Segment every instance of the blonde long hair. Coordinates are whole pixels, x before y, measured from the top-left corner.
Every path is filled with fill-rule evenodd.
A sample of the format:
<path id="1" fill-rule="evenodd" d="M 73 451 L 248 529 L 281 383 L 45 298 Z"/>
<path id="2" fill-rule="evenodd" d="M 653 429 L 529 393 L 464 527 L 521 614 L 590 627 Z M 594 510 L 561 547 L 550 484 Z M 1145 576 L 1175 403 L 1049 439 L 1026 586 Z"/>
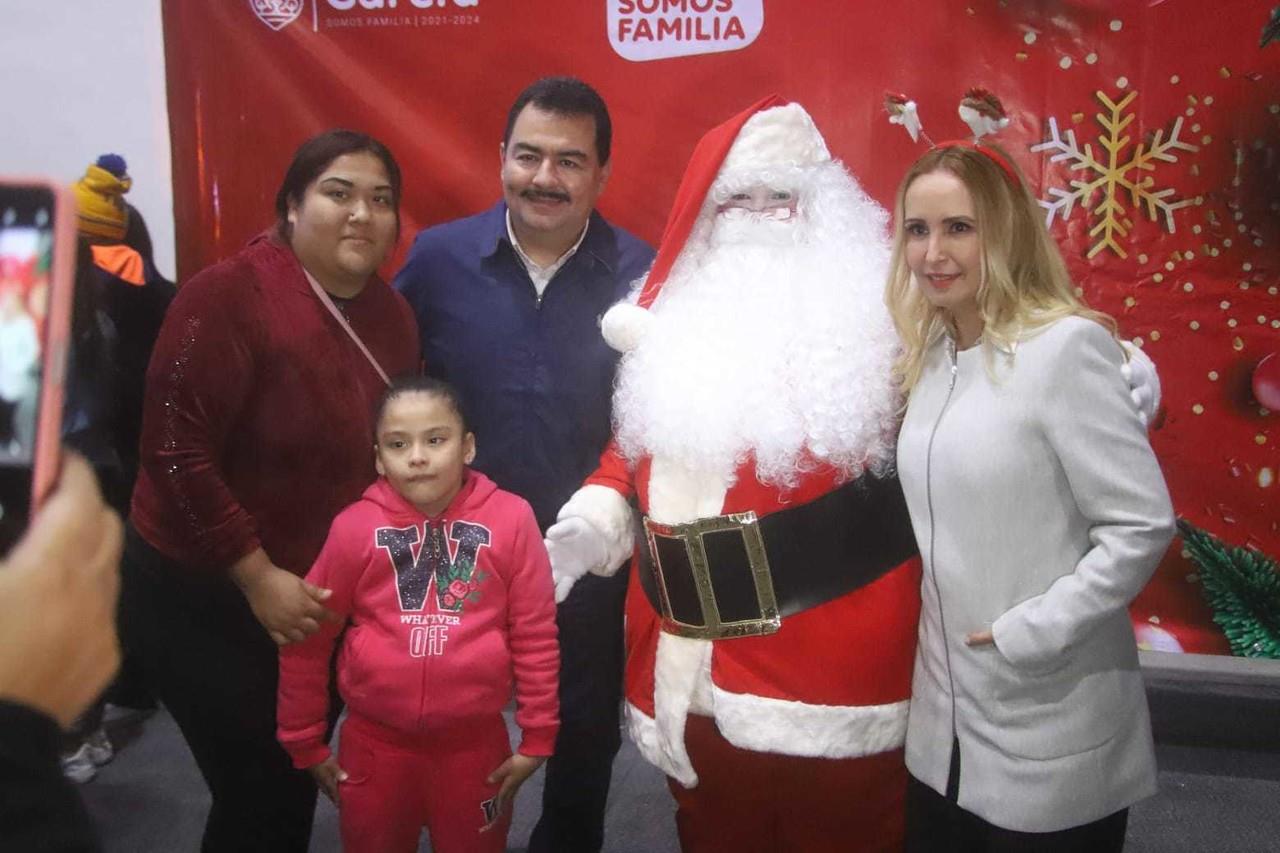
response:
<path id="1" fill-rule="evenodd" d="M 1116 324 L 1109 316 L 1088 308 L 1076 294 L 1062 257 L 1042 221 L 1040 208 L 1028 191 L 1026 181 L 1007 153 L 984 142 L 981 147 L 990 147 L 1018 174 L 1017 186 L 991 156 L 965 146 L 946 146 L 930 150 L 909 169 L 896 194 L 893 248 L 885 298 L 903 348 L 895 364 L 895 377 L 904 393 L 908 394 L 920 378 L 927 350 L 949 329 L 944 311 L 931 305 L 916 283 L 905 258 L 904 203 L 906 191 L 918 177 L 937 171 L 948 171 L 963 183 L 972 197 L 981 248 L 981 279 L 976 298 L 983 325 L 982 343 L 990 363 L 993 348 L 1012 349 L 1019 337 L 1066 316 L 1079 315 L 1103 324 L 1114 333 Z"/>

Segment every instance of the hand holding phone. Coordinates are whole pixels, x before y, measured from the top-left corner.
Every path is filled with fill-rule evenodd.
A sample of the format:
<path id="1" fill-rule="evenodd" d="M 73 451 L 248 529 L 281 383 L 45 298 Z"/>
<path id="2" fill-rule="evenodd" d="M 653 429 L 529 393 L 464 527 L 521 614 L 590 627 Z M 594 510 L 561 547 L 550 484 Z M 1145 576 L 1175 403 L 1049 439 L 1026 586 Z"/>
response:
<path id="1" fill-rule="evenodd" d="M 68 727 L 102 692 L 119 666 L 120 654 L 115 622 L 123 532 L 120 520 L 103 502 L 91 467 L 80 457 L 68 453 L 60 476 L 44 509 L 0 568 L 0 698 L 35 708 Z"/>

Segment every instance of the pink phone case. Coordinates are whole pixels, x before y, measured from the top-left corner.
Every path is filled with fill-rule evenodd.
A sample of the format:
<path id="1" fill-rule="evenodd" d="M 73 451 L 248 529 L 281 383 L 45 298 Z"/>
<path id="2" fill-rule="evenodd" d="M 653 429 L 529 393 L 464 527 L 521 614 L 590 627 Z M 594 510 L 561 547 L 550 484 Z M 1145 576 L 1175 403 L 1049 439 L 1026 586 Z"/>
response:
<path id="1" fill-rule="evenodd" d="M 0 186 L 42 188 L 50 192 L 53 199 L 52 233 L 53 237 L 46 318 L 40 343 L 42 355 L 41 386 L 37 416 L 32 466 L 32 515 L 36 512 L 57 479 L 60 459 L 63 395 L 71 305 L 75 278 L 76 238 L 76 200 L 68 188 L 44 178 L 0 177 Z"/>

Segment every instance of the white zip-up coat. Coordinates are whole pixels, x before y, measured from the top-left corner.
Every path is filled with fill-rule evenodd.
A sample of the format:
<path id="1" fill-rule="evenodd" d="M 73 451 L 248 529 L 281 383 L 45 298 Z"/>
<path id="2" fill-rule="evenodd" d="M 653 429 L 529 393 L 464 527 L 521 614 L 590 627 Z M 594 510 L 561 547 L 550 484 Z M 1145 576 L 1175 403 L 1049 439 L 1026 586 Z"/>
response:
<path id="1" fill-rule="evenodd" d="M 957 353 L 948 338 L 930 348 L 920 381 L 913 390 L 897 448 L 900 477 L 923 559 L 922 607 L 906 742 L 906 764 L 916 779 L 945 794 L 953 737 L 960 748 L 958 805 L 998 826 L 1022 832 L 1052 832 L 1097 820 L 1156 792 L 1156 774 L 1148 711 L 1127 606 L 1150 577 L 1172 538 L 1175 523 L 1165 483 L 1121 373 L 1122 348 L 1103 327 L 1087 319 L 1068 316 L 1028 336 L 1011 352 L 995 350 L 989 368 L 982 345 Z M 965 646 L 966 634 L 991 629 L 995 645 Z"/>

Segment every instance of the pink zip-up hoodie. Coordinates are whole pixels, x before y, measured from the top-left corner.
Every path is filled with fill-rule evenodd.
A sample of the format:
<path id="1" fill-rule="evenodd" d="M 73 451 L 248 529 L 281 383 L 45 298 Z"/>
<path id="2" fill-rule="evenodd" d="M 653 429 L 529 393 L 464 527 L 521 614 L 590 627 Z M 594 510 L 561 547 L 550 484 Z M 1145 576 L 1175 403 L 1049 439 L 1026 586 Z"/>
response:
<path id="1" fill-rule="evenodd" d="M 501 712 L 515 689 L 522 740 L 517 751 L 530 756 L 551 755 L 558 728 L 558 648 L 553 587 L 547 554 L 531 508 L 522 498 L 501 490 L 483 474 L 468 469 L 461 490 L 440 517 L 427 519 L 381 477 L 334 519 L 323 549 L 307 576 L 308 582 L 333 591 L 325 605 L 340 618 L 304 641 L 281 649 L 278 703 L 278 738 L 298 768 L 310 767 L 327 759 L 328 662 L 342 625 L 349 622 L 338 660 L 338 688 L 350 712 L 376 723 L 412 735 Z"/>

